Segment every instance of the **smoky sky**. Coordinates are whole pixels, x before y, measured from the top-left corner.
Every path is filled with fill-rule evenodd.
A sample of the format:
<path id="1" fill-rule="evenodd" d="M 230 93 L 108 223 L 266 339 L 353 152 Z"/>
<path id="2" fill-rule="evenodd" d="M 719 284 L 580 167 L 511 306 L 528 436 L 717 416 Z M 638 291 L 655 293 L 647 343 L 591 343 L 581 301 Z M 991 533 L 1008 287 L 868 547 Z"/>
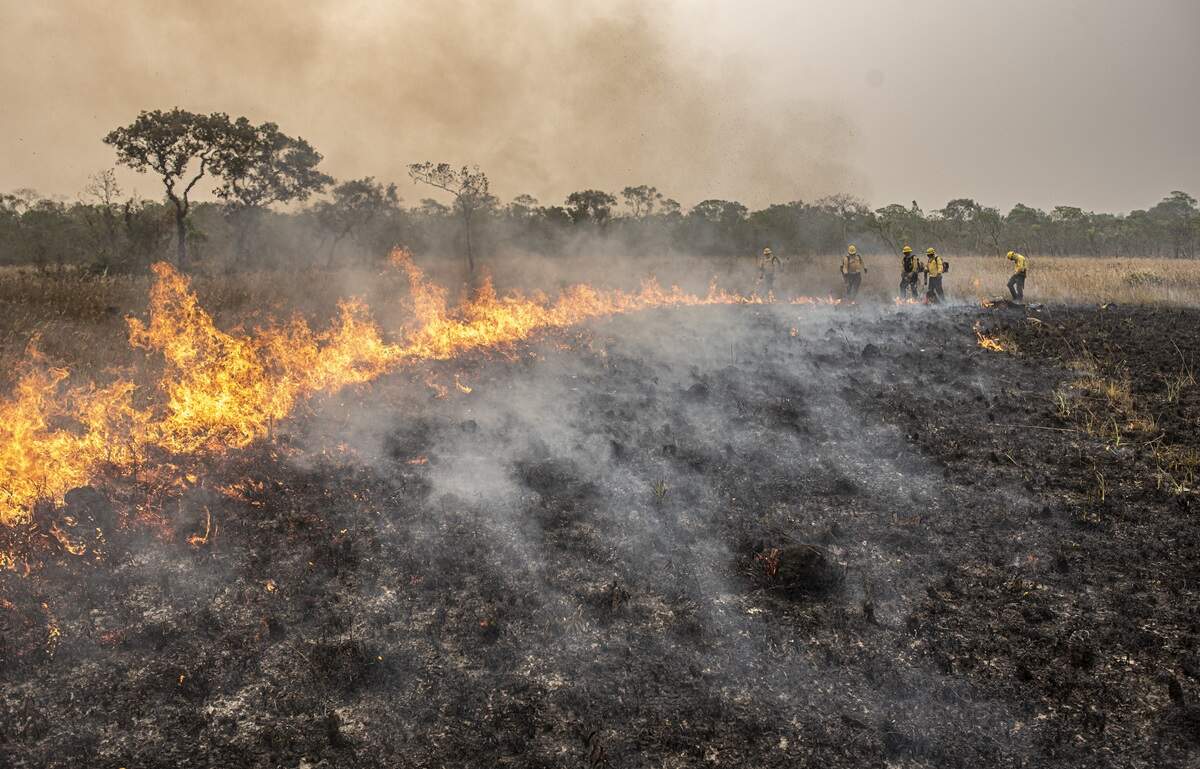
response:
<path id="1" fill-rule="evenodd" d="M 687 205 L 712 196 L 758 205 L 848 191 L 879 205 L 916 200 L 929 209 L 963 195 L 1006 208 L 1016 202 L 1121 211 L 1149 206 L 1173 188 L 1200 192 L 1200 98 L 1200 4 L 1190 0 L 1013 0 L 949 0 L 816 2 L 687 0 L 655 3 L 495 2 L 231 2 L 0 0 L 0 138 L 4 145 L 0 191 L 29 186 L 45 194 L 74 196 L 92 173 L 113 164 L 113 153 L 99 138 L 143 109 L 181 107 L 275 121 L 323 151 L 327 171 L 341 178 L 369 175 L 398 182 L 410 203 L 427 194 L 406 184 L 405 164 L 426 159 L 481 165 L 505 199 L 523 192 L 557 204 L 572 190 L 650 184 Z M 146 196 L 159 194 L 151 179 L 122 176 Z"/>

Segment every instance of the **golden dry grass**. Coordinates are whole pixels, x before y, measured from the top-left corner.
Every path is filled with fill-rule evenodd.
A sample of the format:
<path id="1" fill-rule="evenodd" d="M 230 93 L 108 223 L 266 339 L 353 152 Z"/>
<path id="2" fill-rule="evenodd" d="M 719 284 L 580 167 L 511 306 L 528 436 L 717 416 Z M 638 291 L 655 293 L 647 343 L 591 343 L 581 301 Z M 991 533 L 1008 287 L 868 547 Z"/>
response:
<path id="1" fill-rule="evenodd" d="M 1054 303 L 1185 304 L 1200 304 L 1200 260 L 1133 258 L 1043 257 L 1031 260 L 1025 291 L 1027 301 Z M 952 269 L 946 280 L 952 291 L 982 297 L 1007 296 L 1006 284 L 1011 272 L 1011 263 L 1002 258 L 952 257 Z"/>

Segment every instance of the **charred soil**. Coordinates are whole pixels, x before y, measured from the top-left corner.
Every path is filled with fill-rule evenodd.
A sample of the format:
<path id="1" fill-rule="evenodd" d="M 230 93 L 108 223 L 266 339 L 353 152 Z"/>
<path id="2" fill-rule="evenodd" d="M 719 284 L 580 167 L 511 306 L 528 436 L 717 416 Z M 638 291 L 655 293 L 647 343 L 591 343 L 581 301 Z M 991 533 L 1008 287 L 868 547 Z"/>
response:
<path id="1" fill-rule="evenodd" d="M 761 306 L 655 311 L 597 324 L 578 334 L 516 349 L 505 359 L 460 361 L 434 374 L 470 383 L 438 398 L 418 378 L 397 376 L 317 405 L 255 448 L 181 468 L 181 488 L 135 476 L 100 480 L 3 535 L 0 550 L 40 554 L 32 571 L 0 570 L 0 767 L 795 766 L 1184 766 L 1200 752 L 1200 499 L 1200 392 L 1191 373 L 1200 337 L 1200 312 L 1159 308 L 806 308 Z M 1005 351 L 981 350 L 975 327 Z"/>

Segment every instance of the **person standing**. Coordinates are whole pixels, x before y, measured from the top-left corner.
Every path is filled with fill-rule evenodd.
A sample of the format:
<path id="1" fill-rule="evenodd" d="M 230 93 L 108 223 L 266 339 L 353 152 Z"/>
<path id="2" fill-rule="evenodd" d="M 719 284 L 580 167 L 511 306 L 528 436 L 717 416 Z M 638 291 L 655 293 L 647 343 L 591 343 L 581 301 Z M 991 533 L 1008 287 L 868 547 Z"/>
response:
<path id="1" fill-rule="evenodd" d="M 854 301 L 858 293 L 863 275 L 868 271 L 854 244 L 850 244 L 843 259 L 841 270 L 845 286 L 845 296 L 847 300 Z"/>
<path id="2" fill-rule="evenodd" d="M 902 250 L 901 274 L 899 288 L 899 295 L 902 300 L 906 300 L 910 294 L 913 300 L 918 299 L 918 280 L 923 269 L 920 259 L 913 253 L 913 249 L 906 244 Z"/>
<path id="3" fill-rule="evenodd" d="M 1024 288 L 1027 272 L 1027 267 L 1028 261 L 1025 256 L 1010 250 L 1007 254 L 1007 259 L 1014 262 L 1014 272 L 1008 281 L 1007 286 L 1014 301 L 1023 302 L 1024 296 Z"/>
<path id="4" fill-rule="evenodd" d="M 942 303 L 945 299 L 942 283 L 942 278 L 945 271 L 945 262 L 931 246 L 926 252 L 927 258 L 925 267 L 926 283 L 926 300 L 931 303 Z"/>
<path id="5" fill-rule="evenodd" d="M 769 247 L 765 247 L 763 250 L 759 260 L 759 283 L 764 286 L 764 295 L 768 300 L 772 298 L 774 282 L 777 268 L 781 265 L 781 260 L 775 255 Z"/>

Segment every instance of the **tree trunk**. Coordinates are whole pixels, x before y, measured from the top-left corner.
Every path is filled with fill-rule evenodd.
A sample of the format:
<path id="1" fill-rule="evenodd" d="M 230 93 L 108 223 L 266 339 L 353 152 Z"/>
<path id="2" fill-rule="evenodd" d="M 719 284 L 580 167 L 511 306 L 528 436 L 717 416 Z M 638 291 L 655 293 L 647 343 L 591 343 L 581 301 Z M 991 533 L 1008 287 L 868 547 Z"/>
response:
<path id="1" fill-rule="evenodd" d="M 473 279 L 475 272 L 475 266 L 473 256 L 471 233 L 471 218 L 469 214 L 464 214 L 465 230 L 467 257 L 469 276 Z"/>
<path id="2" fill-rule="evenodd" d="M 186 211 L 177 205 L 176 210 L 177 262 L 177 268 L 181 273 L 187 271 L 186 217 Z"/>

